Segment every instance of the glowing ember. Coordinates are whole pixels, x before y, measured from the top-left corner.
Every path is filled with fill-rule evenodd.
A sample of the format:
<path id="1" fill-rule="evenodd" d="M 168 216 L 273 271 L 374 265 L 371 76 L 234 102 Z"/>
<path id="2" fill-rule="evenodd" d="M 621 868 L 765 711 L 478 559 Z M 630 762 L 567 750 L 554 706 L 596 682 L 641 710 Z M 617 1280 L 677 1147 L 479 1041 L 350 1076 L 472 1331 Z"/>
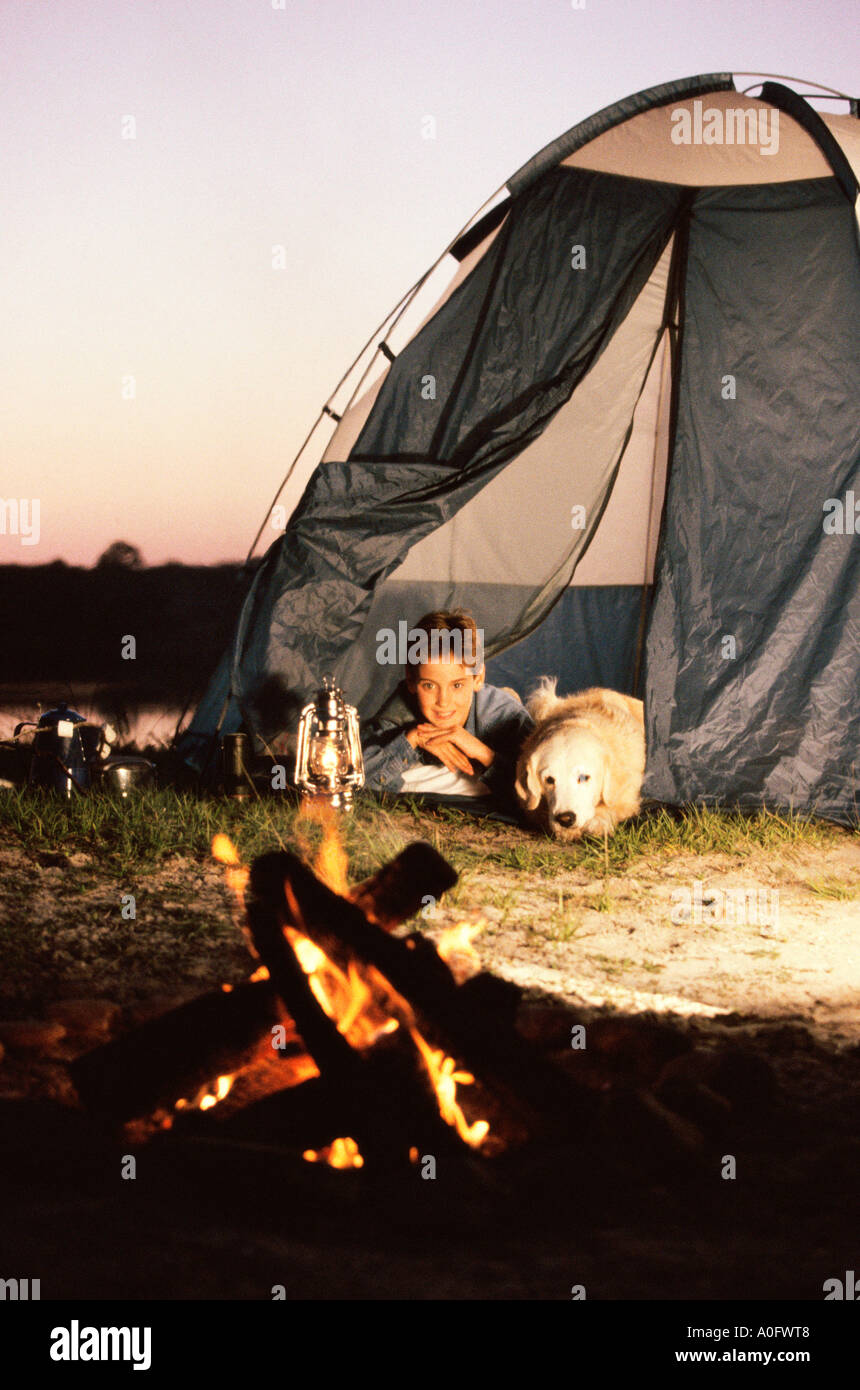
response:
<path id="1" fill-rule="evenodd" d="M 177 1100 L 174 1108 L 178 1110 L 183 1109 L 193 1109 L 206 1110 L 213 1107 L 229 1093 L 235 1079 L 233 1075 L 222 1075 L 217 1078 L 211 1090 L 206 1086 L 201 1087 L 195 1097 L 190 1101 L 183 1099 Z"/>
<path id="2" fill-rule="evenodd" d="M 303 1158 L 310 1162 L 326 1162 L 335 1168 L 362 1167 L 364 1162 L 357 1145 L 353 1139 L 347 1137 L 336 1139 L 328 1146 L 319 1151 L 309 1150 L 304 1151 Z"/>

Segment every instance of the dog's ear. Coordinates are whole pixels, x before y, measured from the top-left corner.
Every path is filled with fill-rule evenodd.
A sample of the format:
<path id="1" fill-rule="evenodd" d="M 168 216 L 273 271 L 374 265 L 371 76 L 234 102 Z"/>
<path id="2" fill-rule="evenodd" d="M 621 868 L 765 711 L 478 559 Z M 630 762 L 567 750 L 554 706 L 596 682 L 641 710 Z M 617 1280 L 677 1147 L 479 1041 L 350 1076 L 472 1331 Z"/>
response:
<path id="1" fill-rule="evenodd" d="M 515 784 L 515 791 L 527 811 L 535 810 L 541 799 L 542 793 L 540 783 L 534 768 L 534 759 L 533 754 L 521 756 L 518 763 Z"/>
<path id="2" fill-rule="evenodd" d="M 537 723 L 547 717 L 559 702 L 556 692 L 558 678 L 550 678 L 545 676 L 540 679 L 538 686 L 527 699 L 527 709 Z"/>

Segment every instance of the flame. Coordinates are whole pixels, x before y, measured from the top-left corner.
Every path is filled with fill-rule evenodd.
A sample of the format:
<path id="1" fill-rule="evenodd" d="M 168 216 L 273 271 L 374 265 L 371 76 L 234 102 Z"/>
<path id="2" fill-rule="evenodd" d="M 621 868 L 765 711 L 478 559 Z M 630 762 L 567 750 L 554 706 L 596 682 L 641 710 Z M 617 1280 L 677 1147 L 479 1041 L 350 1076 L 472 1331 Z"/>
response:
<path id="1" fill-rule="evenodd" d="M 424 1060 L 437 1094 L 440 1112 L 447 1123 L 455 1127 L 460 1138 L 472 1147 L 479 1147 L 489 1130 L 488 1121 L 480 1120 L 469 1125 L 456 1099 L 457 1084 L 474 1084 L 474 1076 L 465 1071 L 455 1070 L 457 1064 L 441 1050 L 432 1049 L 416 1029 L 410 1029 L 410 1033 Z"/>
<path id="2" fill-rule="evenodd" d="M 381 1036 L 403 1026 L 408 1030 L 420 1054 L 436 1092 L 441 1115 L 468 1145 L 478 1148 L 490 1129 L 485 1119 L 469 1124 L 456 1098 L 457 1086 L 475 1083 L 472 1074 L 458 1068 L 454 1059 L 429 1045 L 418 1030 L 411 1007 L 374 966 L 360 967 L 351 960 L 345 972 L 296 926 L 284 926 L 284 932 L 319 1004 L 354 1048 L 367 1049 Z M 322 838 L 313 867 L 317 877 L 333 891 L 345 897 L 348 892 L 347 855 L 340 836 L 338 812 L 322 801 L 310 801 L 302 807 L 302 817 L 322 825 Z M 219 832 L 212 840 L 212 856 L 225 866 L 228 883 L 242 906 L 249 873 L 229 837 Z M 461 922 L 443 931 L 437 950 L 444 961 L 458 955 L 478 964 L 472 941 L 486 924 Z M 329 1163 L 332 1167 L 361 1167 L 364 1161 L 353 1138 L 340 1138 L 318 1151 L 306 1150 L 303 1156 L 308 1161 Z M 192 1102 L 178 1101 L 176 1108 L 211 1108 L 229 1092 L 233 1077 L 219 1077 L 211 1092 L 204 1086 Z M 301 913 L 290 884 L 285 882 L 285 892 L 294 923 L 302 923 Z M 251 981 L 269 979 L 269 971 L 261 964 L 251 977 Z M 314 1064 L 309 1074 L 318 1074 Z M 233 986 L 221 986 L 227 993 Z"/>
<path id="3" fill-rule="evenodd" d="M 250 873 L 248 867 L 243 865 L 236 847 L 226 834 L 218 832 L 213 838 L 211 846 L 211 854 L 215 860 L 225 866 L 225 875 L 228 886 L 233 893 L 239 908 L 244 910 L 244 896 Z"/>
<path id="4" fill-rule="evenodd" d="M 200 1102 L 199 1109 L 204 1110 L 209 1109 L 228 1094 L 232 1086 L 234 1077 L 231 1075 L 218 1076 L 213 1093 L 204 1095 Z"/>
<path id="5" fill-rule="evenodd" d="M 372 982 L 351 961 L 345 973 L 313 942 L 294 927 L 286 926 L 284 931 L 309 981 L 310 988 L 321 1008 L 334 1022 L 353 1047 L 368 1048 L 384 1033 L 394 1031 L 399 1025 L 397 1020 L 385 1012 L 384 1004 L 375 996 Z M 300 920 L 298 905 L 290 887 L 285 885 L 294 918 Z"/>
<path id="6" fill-rule="evenodd" d="M 348 893 L 348 857 L 339 832 L 339 812 L 322 799 L 308 799 L 301 804 L 300 819 L 319 824 L 322 829 L 322 839 L 313 866 L 314 873 L 330 890 L 344 896 Z M 310 850 L 306 844 L 305 851 Z"/>
<path id="7" fill-rule="evenodd" d="M 487 926 L 484 920 L 471 923 L 463 921 L 444 929 L 437 944 L 437 952 L 447 963 L 452 956 L 459 955 L 465 957 L 477 967 L 480 963 L 480 959 L 472 944 L 473 939 Z"/>
<path id="8" fill-rule="evenodd" d="M 241 862 L 238 851 L 233 843 L 225 833 L 216 833 L 211 843 L 211 855 L 219 862 L 225 865 L 240 866 Z"/>

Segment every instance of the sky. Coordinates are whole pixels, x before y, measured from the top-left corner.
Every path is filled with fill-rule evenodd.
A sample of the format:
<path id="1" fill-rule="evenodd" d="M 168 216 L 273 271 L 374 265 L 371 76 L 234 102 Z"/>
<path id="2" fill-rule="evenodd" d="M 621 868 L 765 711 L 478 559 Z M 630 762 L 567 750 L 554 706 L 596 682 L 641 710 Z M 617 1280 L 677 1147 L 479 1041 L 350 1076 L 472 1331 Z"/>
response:
<path id="1" fill-rule="evenodd" d="M 489 196 L 536 151 L 584 117 L 644 87 L 699 73 L 742 70 L 796 76 L 857 94 L 857 12 L 852 0 L 572 0 L 72 0 L 3 0 L 0 4 L 0 322 L 0 501 L 18 503 L 17 535 L 7 505 L 0 563 L 92 563 L 117 538 L 138 546 L 146 562 L 212 563 L 243 558 L 291 460 L 332 389 L 375 328 Z"/>

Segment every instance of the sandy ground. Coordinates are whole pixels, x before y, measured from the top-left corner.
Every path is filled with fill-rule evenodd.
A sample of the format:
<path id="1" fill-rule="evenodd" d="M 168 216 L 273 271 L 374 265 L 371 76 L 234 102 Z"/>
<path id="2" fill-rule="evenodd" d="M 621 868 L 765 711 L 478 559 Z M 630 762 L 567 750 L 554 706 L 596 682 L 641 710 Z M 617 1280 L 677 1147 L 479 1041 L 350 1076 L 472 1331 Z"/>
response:
<path id="1" fill-rule="evenodd" d="M 527 989 L 591 1007 L 717 1018 L 724 1016 L 802 1023 L 834 1049 L 860 1042 L 860 838 L 845 831 L 824 848 L 802 846 L 750 851 L 743 856 L 674 854 L 634 862 L 628 869 L 603 880 L 573 869 L 549 875 L 487 864 L 465 872 L 452 904 L 440 904 L 420 925 L 432 936 L 456 920 L 486 923 L 474 943 L 481 964 Z M 34 1014 L 57 998 L 94 994 L 125 1004 L 159 993 L 190 996 L 224 980 L 239 980 L 248 972 L 248 958 L 219 866 L 176 858 L 120 883 L 85 854 L 31 856 L 9 845 L 0 848 L 0 1005 L 7 1016 Z M 135 919 L 122 918 L 122 901 L 129 893 L 135 896 Z M 476 826 L 468 835 L 477 840 L 490 832 Z"/>
<path id="2" fill-rule="evenodd" d="M 440 1180 L 433 1206 L 411 1186 L 393 1192 L 389 1178 L 338 1173 L 261 1144 L 170 1134 L 146 1147 L 145 1182 L 116 1184 L 116 1154 L 103 1152 L 85 1117 L 61 1104 L 44 1113 L 19 1100 L 22 1079 L 50 1100 L 73 1101 L 56 1059 L 7 1056 L 0 1070 L 0 1104 L 11 1107 L 6 1127 L 5 1238 L 17 1268 L 43 1273 L 43 1297 L 126 1298 L 266 1298 L 276 1282 L 293 1298 L 568 1299 L 572 1284 L 587 1286 L 589 1299 L 821 1299 L 824 1280 L 856 1266 L 857 1110 L 860 1081 L 860 837 L 835 831 L 822 847 L 797 846 L 732 855 L 654 854 L 603 880 L 509 828 L 422 821 L 397 829 L 400 845 L 423 833 L 465 870 L 451 900 L 420 924 L 433 937 L 458 920 L 486 922 L 474 945 L 479 963 L 519 983 L 532 1001 L 563 997 L 590 1021 L 594 1012 L 656 1012 L 691 1035 L 699 1065 L 725 1053 L 736 1060 L 730 1100 L 713 1097 L 693 1152 L 674 1142 L 682 1111 L 656 1131 L 626 1083 L 607 1093 L 601 1121 L 573 1147 L 533 1145 L 501 1157 L 489 1188 Z M 54 1000 L 97 996 L 125 1006 L 124 1029 L 171 1002 L 248 974 L 251 966 L 222 871 L 215 863 L 176 858 L 124 880 L 88 854 L 29 854 L 0 844 L 0 1017 L 39 1018 Z M 720 1165 L 726 1153 L 739 1156 L 739 1181 L 723 1182 Z M 729 888 L 755 892 L 728 921 Z M 531 1024 L 561 1011 L 535 1003 Z M 135 896 L 135 919 L 121 917 L 122 898 Z M 644 1020 L 637 1031 L 647 1061 L 650 1023 Z M 565 1046 L 565 1061 L 586 1061 Z"/>
<path id="3" fill-rule="evenodd" d="M 822 1042 L 837 1046 L 860 1042 L 860 841 L 847 835 L 844 842 L 825 850 L 808 848 L 754 853 L 740 862 L 726 855 L 679 854 L 650 867 L 638 862 L 629 872 L 596 882 L 581 874 L 561 874 L 549 880 L 533 875 L 520 877 L 515 898 L 508 907 L 482 906 L 467 915 L 486 918 L 488 925 L 474 943 L 484 965 L 523 987 L 540 989 L 574 1003 L 685 1016 L 737 1015 L 805 1023 Z M 493 874 L 475 873 L 469 882 L 469 899 L 494 891 Z"/>

